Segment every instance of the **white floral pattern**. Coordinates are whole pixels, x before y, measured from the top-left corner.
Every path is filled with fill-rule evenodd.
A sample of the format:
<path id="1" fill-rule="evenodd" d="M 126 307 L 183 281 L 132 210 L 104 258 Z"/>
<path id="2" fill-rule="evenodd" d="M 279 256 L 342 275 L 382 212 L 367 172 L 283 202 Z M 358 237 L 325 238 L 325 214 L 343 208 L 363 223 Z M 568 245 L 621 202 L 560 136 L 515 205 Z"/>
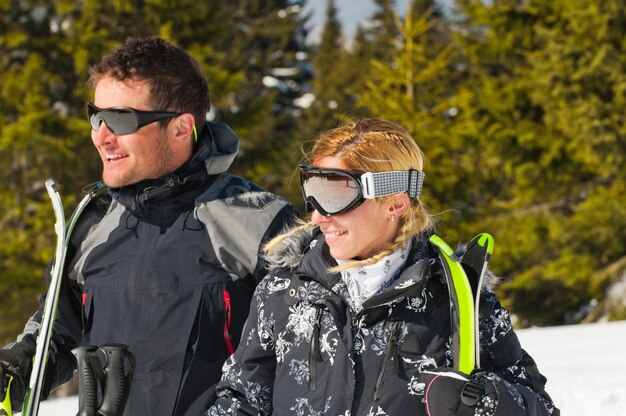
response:
<path id="1" fill-rule="evenodd" d="M 428 302 L 428 293 L 425 287 L 422 291 L 421 296 L 417 297 L 411 297 L 407 298 L 407 308 L 416 312 L 423 312 L 426 310 Z"/>
<path id="2" fill-rule="evenodd" d="M 389 415 L 379 406 L 378 405 L 375 409 L 373 406 L 367 414 L 367 416 L 384 416 Z"/>
<path id="3" fill-rule="evenodd" d="M 488 336 L 491 343 L 494 343 L 501 339 L 512 330 L 512 326 L 509 312 L 505 309 L 501 309 L 492 314 L 488 319 L 480 321 L 480 328 L 481 336 Z"/>
<path id="4" fill-rule="evenodd" d="M 425 392 L 426 384 L 418 379 L 419 378 L 415 376 L 411 376 L 411 378 L 409 381 L 407 385 L 409 394 L 412 395 L 424 396 Z"/>
<path id="5" fill-rule="evenodd" d="M 293 344 L 297 346 L 304 341 L 309 341 L 313 331 L 313 324 L 315 317 L 316 309 L 304 303 L 298 303 L 289 307 L 289 312 L 290 312 L 287 324 L 285 328 L 284 333 L 292 334 L 294 339 Z"/>
<path id="6" fill-rule="evenodd" d="M 273 277 L 272 279 L 267 282 L 267 290 L 269 294 L 282 290 L 286 289 L 289 285 L 291 281 L 292 280 L 287 278 Z"/>
<path id="7" fill-rule="evenodd" d="M 309 364 L 307 360 L 303 359 L 295 359 L 290 361 L 290 368 L 289 375 L 293 375 L 297 383 L 301 385 L 305 382 L 309 382 Z"/>
<path id="8" fill-rule="evenodd" d="M 332 396 L 326 399 L 325 405 L 323 410 L 315 410 L 313 406 L 310 404 L 308 399 L 304 398 L 296 398 L 296 404 L 289 409 L 295 412 L 296 416 L 320 416 L 326 414 L 330 406 L 329 404 L 332 398 Z"/>

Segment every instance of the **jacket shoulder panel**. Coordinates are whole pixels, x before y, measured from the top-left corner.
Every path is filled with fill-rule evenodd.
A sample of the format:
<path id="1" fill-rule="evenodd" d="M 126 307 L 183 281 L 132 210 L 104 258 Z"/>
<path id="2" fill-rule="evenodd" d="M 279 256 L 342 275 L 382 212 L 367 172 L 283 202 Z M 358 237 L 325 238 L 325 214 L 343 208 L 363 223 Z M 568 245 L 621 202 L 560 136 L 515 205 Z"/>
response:
<path id="1" fill-rule="evenodd" d="M 196 202 L 196 211 L 198 219 L 204 224 L 219 261 L 235 280 L 256 273 L 262 244 L 279 232 L 294 219 L 296 211 L 291 204 L 274 194 L 266 191 L 252 182 L 229 174 L 222 174 L 216 181 Z"/>
<path id="2" fill-rule="evenodd" d="M 84 214 L 84 218 L 78 222 L 76 229 L 72 236 L 74 241 L 78 242 L 74 248 L 75 252 L 70 261 L 67 272 L 70 279 L 80 284 L 84 282 L 84 277 L 82 273 L 84 262 L 88 257 L 89 252 L 107 241 L 112 231 L 120 226 L 122 215 L 127 209 L 121 204 L 115 201 L 108 199 L 108 203 L 101 205 L 95 204 L 93 209 L 89 210 Z"/>

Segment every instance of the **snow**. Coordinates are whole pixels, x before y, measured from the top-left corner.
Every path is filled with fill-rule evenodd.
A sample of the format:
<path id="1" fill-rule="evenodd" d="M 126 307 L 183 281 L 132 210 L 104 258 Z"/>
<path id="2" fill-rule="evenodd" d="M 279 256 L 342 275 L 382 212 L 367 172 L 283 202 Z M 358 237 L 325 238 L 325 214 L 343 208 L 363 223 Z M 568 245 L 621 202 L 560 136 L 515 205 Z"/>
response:
<path id="1" fill-rule="evenodd" d="M 523 347 L 536 361 L 543 375 L 547 377 L 547 390 L 564 416 L 626 416 L 626 329 L 626 321 L 542 328 L 534 328 L 517 331 Z M 55 399 L 41 404 L 39 415 L 44 416 L 75 415 L 77 411 L 77 398 Z"/>
<path id="2" fill-rule="evenodd" d="M 561 411 L 564 416 L 626 416 L 626 340 L 626 321 L 530 329 L 517 331 L 523 347 L 535 360 L 541 372 L 548 380 L 546 389 Z"/>

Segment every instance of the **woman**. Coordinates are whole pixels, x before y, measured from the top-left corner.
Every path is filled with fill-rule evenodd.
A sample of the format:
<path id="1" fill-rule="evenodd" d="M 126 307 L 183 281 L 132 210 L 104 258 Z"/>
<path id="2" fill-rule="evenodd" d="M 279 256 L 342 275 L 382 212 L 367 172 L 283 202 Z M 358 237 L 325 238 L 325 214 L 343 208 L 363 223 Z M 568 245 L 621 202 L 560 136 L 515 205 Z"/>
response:
<path id="1" fill-rule="evenodd" d="M 433 223 L 419 196 L 422 184 L 423 155 L 411 136 L 396 123 L 366 118 L 328 132 L 320 137 L 311 152 L 311 165 L 300 165 L 302 190 L 308 207 L 312 210 L 310 221 L 271 241 L 267 247 L 270 272 L 257 288 L 239 348 L 224 365 L 216 403 L 206 414 L 345 415 L 556 415 L 560 414 L 544 390 L 545 378 L 539 373 L 532 358 L 522 350 L 510 322 L 509 315 L 489 288 L 481 293 L 481 367 L 467 377 L 456 370 L 449 295 L 443 268 L 430 239 Z"/>

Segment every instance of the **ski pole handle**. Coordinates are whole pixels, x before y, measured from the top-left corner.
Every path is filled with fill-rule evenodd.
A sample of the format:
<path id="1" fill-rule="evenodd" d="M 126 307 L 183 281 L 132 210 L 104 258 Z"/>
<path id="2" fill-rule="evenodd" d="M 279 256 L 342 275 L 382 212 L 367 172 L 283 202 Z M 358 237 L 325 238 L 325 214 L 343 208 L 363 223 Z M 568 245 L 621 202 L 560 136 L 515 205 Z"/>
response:
<path id="1" fill-rule="evenodd" d="M 106 375 L 106 379 L 104 387 L 102 404 L 98 410 L 98 416 L 122 416 L 128 397 L 132 378 L 135 366 L 135 358 L 125 345 L 118 344 L 103 345 L 99 348 L 105 354 L 107 363 L 105 370 Z"/>
<path id="2" fill-rule="evenodd" d="M 97 382 L 93 368 L 90 359 L 89 354 L 96 352 L 96 346 L 82 346 L 71 350 L 77 361 L 77 369 L 79 385 L 79 410 L 76 416 L 97 416 L 98 399 L 97 394 Z"/>

